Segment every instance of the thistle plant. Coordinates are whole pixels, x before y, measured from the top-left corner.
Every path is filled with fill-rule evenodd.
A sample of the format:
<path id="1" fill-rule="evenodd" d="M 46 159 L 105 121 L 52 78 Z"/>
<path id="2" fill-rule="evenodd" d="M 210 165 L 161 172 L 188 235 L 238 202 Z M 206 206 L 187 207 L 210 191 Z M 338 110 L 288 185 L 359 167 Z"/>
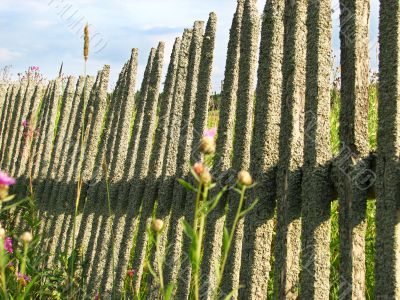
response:
<path id="1" fill-rule="evenodd" d="M 156 254 L 155 252 L 156 258 L 157 270 L 155 271 L 148 260 L 146 260 L 147 267 L 149 272 L 155 279 L 159 284 L 159 293 L 163 300 L 167 300 L 172 299 L 172 294 L 174 286 L 172 283 L 166 285 L 164 281 L 163 270 L 164 259 L 160 253 L 160 236 L 164 228 L 164 222 L 160 219 L 153 219 L 151 223 L 151 228 L 148 228 L 148 234 L 151 242 L 155 242 Z"/>
<path id="2" fill-rule="evenodd" d="M 214 299 L 219 299 L 220 288 L 226 264 L 234 235 L 237 226 L 239 221 L 243 217 L 254 208 L 258 201 L 258 198 L 250 204 L 248 208 L 244 209 L 246 191 L 251 188 L 254 187 L 253 180 L 249 172 L 241 170 L 238 174 L 236 186 L 233 190 L 240 195 L 238 208 L 237 209 L 231 229 L 229 231 L 225 223 L 223 237 L 223 245 L 222 258 L 219 267 L 217 271 L 217 282 L 216 287 L 214 293 Z M 229 294 L 226 298 L 230 298 Z"/>
<path id="3" fill-rule="evenodd" d="M 207 217 L 218 205 L 222 197 L 228 189 L 228 186 L 223 187 L 214 197 L 209 197 L 209 192 L 217 186 L 213 179 L 209 169 L 203 161 L 194 164 L 191 170 L 191 174 L 193 175 L 196 187 L 189 183 L 181 179 L 179 181 L 186 189 L 196 193 L 193 223 L 191 225 L 185 220 L 183 220 L 184 233 L 189 237 L 191 242 L 189 252 L 189 257 L 192 269 L 193 294 L 194 300 L 199 300 L 201 282 L 200 281 L 200 267 L 202 259 L 203 243 L 206 221 Z M 251 175 L 246 171 L 239 171 L 238 178 L 234 191 L 240 195 L 239 203 L 230 232 L 225 225 L 224 229 L 222 258 L 219 266 L 216 271 L 217 273 L 217 285 L 214 295 L 215 299 L 219 297 L 219 289 L 235 231 L 240 218 L 244 217 L 256 205 L 257 201 L 253 201 L 248 208 L 243 209 L 245 200 L 246 191 L 254 186 Z M 201 140 L 199 149 L 204 158 L 208 155 L 214 155 L 215 149 L 215 140 L 216 130 L 212 129 L 205 132 Z"/>

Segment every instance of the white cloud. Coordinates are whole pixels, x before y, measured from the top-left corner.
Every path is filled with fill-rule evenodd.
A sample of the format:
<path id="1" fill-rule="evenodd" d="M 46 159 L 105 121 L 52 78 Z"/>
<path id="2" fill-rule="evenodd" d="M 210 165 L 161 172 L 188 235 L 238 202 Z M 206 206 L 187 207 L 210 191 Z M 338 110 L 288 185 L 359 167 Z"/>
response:
<path id="1" fill-rule="evenodd" d="M 6 48 L 0 48 L 0 62 L 9 62 L 17 58 L 19 58 L 23 55 L 21 53 L 17 51 L 13 51 Z"/>
<path id="2" fill-rule="evenodd" d="M 33 25 L 38 28 L 48 28 L 54 25 L 56 23 L 54 22 L 49 20 L 43 19 L 38 19 L 40 20 L 35 20 L 33 21 Z"/>

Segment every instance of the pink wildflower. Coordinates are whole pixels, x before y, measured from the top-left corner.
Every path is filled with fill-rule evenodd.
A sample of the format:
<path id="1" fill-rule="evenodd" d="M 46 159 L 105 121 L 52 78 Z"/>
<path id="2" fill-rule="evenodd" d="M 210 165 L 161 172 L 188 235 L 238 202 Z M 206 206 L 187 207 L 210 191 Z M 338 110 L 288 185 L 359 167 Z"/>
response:
<path id="1" fill-rule="evenodd" d="M 12 252 L 13 254 L 12 239 L 10 237 L 6 237 L 4 241 L 4 247 L 7 252 L 11 254 Z"/>
<path id="2" fill-rule="evenodd" d="M 3 173 L 5 172 L 0 171 L 0 185 L 8 186 L 12 185 L 16 183 L 16 180 L 8 175 L 9 174 Z"/>
<path id="3" fill-rule="evenodd" d="M 207 130 L 205 131 L 202 138 L 200 142 L 200 151 L 204 154 L 213 154 L 215 151 L 216 146 L 215 143 L 215 136 L 217 132 L 216 128 L 211 128 L 213 129 Z"/>
<path id="4" fill-rule="evenodd" d="M 99 300 L 100 299 L 100 295 L 97 291 L 94 297 L 94 300 Z"/>
<path id="5" fill-rule="evenodd" d="M 17 279 L 21 284 L 22 285 L 24 286 L 31 281 L 31 279 L 28 275 L 22 274 L 19 272 L 17 274 Z"/>
<path id="6" fill-rule="evenodd" d="M 29 127 L 28 126 L 28 122 L 25 118 L 22 122 L 22 126 L 25 128 Z"/>
<path id="7" fill-rule="evenodd" d="M 211 128 L 213 129 L 206 130 L 203 135 L 205 137 L 207 137 L 214 138 L 217 132 L 217 129 L 215 128 Z"/>

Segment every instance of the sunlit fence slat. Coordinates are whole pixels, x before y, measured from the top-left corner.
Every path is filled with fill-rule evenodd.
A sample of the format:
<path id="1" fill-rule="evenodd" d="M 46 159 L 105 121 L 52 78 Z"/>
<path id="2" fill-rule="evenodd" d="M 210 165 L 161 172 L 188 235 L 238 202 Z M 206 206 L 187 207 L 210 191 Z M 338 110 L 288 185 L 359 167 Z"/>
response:
<path id="1" fill-rule="evenodd" d="M 396 1 L 381 0 L 379 29 L 380 33 L 380 60 L 379 70 L 380 74 L 379 89 L 380 104 L 378 110 L 378 143 L 377 176 L 376 188 L 377 192 L 376 231 L 375 284 L 375 299 L 395 299 L 400 297 L 400 240 L 399 181 L 399 153 L 400 143 L 399 118 L 400 106 L 399 96 L 400 82 L 399 78 L 400 67 L 399 63 L 400 47 L 399 35 L 400 31 L 400 3 Z"/>
<path id="2" fill-rule="evenodd" d="M 299 265 L 300 251 L 301 221 L 301 193 L 304 135 L 304 113 L 306 74 L 306 49 L 303 42 L 307 40 L 307 29 L 306 25 L 307 15 L 307 1 L 286 2 L 284 23 L 285 29 L 283 63 L 282 95 L 278 170 L 277 175 L 277 223 L 275 249 L 274 292 L 279 299 L 292 299 L 297 298 L 300 267 Z"/>

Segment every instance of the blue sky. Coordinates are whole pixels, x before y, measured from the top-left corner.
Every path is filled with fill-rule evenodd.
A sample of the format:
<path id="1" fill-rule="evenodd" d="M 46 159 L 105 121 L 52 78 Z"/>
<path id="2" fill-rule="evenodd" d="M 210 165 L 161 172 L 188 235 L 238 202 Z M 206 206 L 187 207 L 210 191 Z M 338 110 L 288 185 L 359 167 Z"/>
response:
<path id="1" fill-rule="evenodd" d="M 111 64 L 111 86 L 115 81 L 124 63 L 129 57 L 131 47 L 139 48 L 139 81 L 141 79 L 150 48 L 155 47 L 160 40 L 165 41 L 167 46 L 166 57 L 168 61 L 175 37 L 180 35 L 185 27 L 191 27 L 195 20 L 207 20 L 209 12 L 216 11 L 218 18 L 217 40 L 213 76 L 213 88 L 218 91 L 223 77 L 229 30 L 236 5 L 236 0 L 72 0 L 0 0 L 0 66 L 11 65 L 13 74 L 22 72 L 32 65 L 39 66 L 47 78 L 53 78 L 58 72 L 60 64 L 64 61 L 64 73 L 74 75 L 83 74 L 82 45 L 82 27 L 87 21 L 90 25 L 91 33 L 96 35 L 93 41 L 88 66 L 88 73 L 93 74 L 105 64 Z M 378 0 L 371 0 L 371 41 L 370 45 L 371 65 L 372 70 L 377 70 L 377 54 Z M 333 0 L 332 8 L 334 9 L 333 19 L 334 25 L 333 50 L 338 58 L 340 54 L 338 32 L 339 14 L 337 0 Z M 266 0 L 258 0 L 259 11 L 261 12 Z"/>

